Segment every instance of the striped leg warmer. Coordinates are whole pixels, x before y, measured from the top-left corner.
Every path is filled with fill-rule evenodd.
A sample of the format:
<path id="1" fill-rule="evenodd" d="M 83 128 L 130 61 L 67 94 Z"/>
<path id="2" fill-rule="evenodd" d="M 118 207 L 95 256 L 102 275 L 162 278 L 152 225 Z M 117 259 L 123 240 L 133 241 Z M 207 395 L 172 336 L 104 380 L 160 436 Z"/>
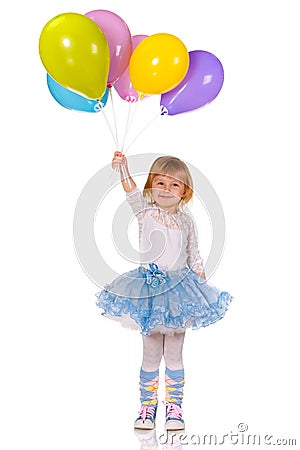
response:
<path id="1" fill-rule="evenodd" d="M 183 390 L 185 381 L 184 378 L 184 369 L 172 370 L 166 368 L 165 375 L 166 398 L 166 403 L 175 403 L 180 406 L 182 402 L 183 396 Z"/>
<path id="2" fill-rule="evenodd" d="M 140 374 L 140 396 L 141 404 L 148 406 L 157 406 L 157 394 L 159 378 L 159 370 L 154 371 L 152 372 L 148 372 L 141 369 Z"/>

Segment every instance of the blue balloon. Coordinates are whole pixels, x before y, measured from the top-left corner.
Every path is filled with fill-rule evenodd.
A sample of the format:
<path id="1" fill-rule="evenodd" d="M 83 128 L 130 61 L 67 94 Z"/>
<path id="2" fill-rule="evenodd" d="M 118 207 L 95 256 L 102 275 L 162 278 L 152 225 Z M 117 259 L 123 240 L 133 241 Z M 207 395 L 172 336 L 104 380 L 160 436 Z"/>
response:
<path id="1" fill-rule="evenodd" d="M 101 100 L 98 101 L 86 98 L 64 87 L 58 83 L 47 73 L 47 84 L 50 92 L 53 97 L 58 103 L 64 107 L 69 109 L 93 113 L 98 112 L 106 105 L 108 99 L 109 91 L 107 87 L 106 90 Z"/>

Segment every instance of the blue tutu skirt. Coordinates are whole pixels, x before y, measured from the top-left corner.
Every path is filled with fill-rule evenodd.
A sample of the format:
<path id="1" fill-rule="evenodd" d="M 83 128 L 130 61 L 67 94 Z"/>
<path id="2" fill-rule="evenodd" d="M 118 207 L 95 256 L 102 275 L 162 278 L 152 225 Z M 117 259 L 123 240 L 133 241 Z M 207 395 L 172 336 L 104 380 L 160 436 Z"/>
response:
<path id="1" fill-rule="evenodd" d="M 96 304 L 103 310 L 102 314 L 106 317 L 119 321 L 125 327 L 139 330 L 144 335 L 149 335 L 158 332 L 165 334 L 171 334 L 183 332 L 188 328 L 196 329 L 210 325 L 223 317 L 229 305 L 233 298 L 229 293 L 222 291 L 208 283 L 191 269 L 186 268 L 176 271 L 165 272 L 159 270 L 155 264 L 150 264 L 149 270 L 141 266 L 118 277 L 112 283 L 105 286 L 103 290 L 96 294 L 97 300 Z"/>

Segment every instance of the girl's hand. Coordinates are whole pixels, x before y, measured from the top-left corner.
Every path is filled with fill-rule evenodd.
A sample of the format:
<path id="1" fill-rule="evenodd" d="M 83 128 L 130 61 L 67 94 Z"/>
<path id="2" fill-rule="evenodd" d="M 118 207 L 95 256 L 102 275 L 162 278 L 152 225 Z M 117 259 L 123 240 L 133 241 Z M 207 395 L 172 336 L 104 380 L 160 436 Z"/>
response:
<path id="1" fill-rule="evenodd" d="M 112 160 L 112 168 L 115 169 L 123 165 L 125 165 L 127 168 L 127 160 L 125 156 L 122 152 L 116 151 Z"/>
<path id="2" fill-rule="evenodd" d="M 119 169 L 120 177 L 125 192 L 129 192 L 133 191 L 136 187 L 135 183 L 131 177 L 128 169 L 127 160 L 125 156 L 122 152 L 116 151 L 113 158 L 112 163 L 112 168 L 115 169 Z"/>

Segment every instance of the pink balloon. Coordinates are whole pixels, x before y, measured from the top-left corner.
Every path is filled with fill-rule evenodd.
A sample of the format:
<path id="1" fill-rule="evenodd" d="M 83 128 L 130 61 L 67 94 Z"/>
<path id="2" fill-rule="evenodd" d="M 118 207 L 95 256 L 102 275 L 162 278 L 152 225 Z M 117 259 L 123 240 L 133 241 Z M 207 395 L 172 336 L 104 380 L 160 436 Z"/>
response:
<path id="1" fill-rule="evenodd" d="M 122 99 L 128 102 L 132 103 L 136 102 L 139 98 L 137 91 L 133 87 L 130 78 L 129 71 L 128 67 L 119 79 L 114 85 L 117 92 Z M 132 37 L 132 52 L 140 42 L 148 36 L 146 35 L 137 35 Z"/>
<path id="2" fill-rule="evenodd" d="M 116 82 L 126 69 L 129 63 L 132 51 L 131 35 L 128 27 L 124 20 L 115 13 L 105 10 L 94 10 L 84 14 L 98 25 L 105 35 L 110 51 L 110 67 L 107 84 L 110 88 Z"/>

